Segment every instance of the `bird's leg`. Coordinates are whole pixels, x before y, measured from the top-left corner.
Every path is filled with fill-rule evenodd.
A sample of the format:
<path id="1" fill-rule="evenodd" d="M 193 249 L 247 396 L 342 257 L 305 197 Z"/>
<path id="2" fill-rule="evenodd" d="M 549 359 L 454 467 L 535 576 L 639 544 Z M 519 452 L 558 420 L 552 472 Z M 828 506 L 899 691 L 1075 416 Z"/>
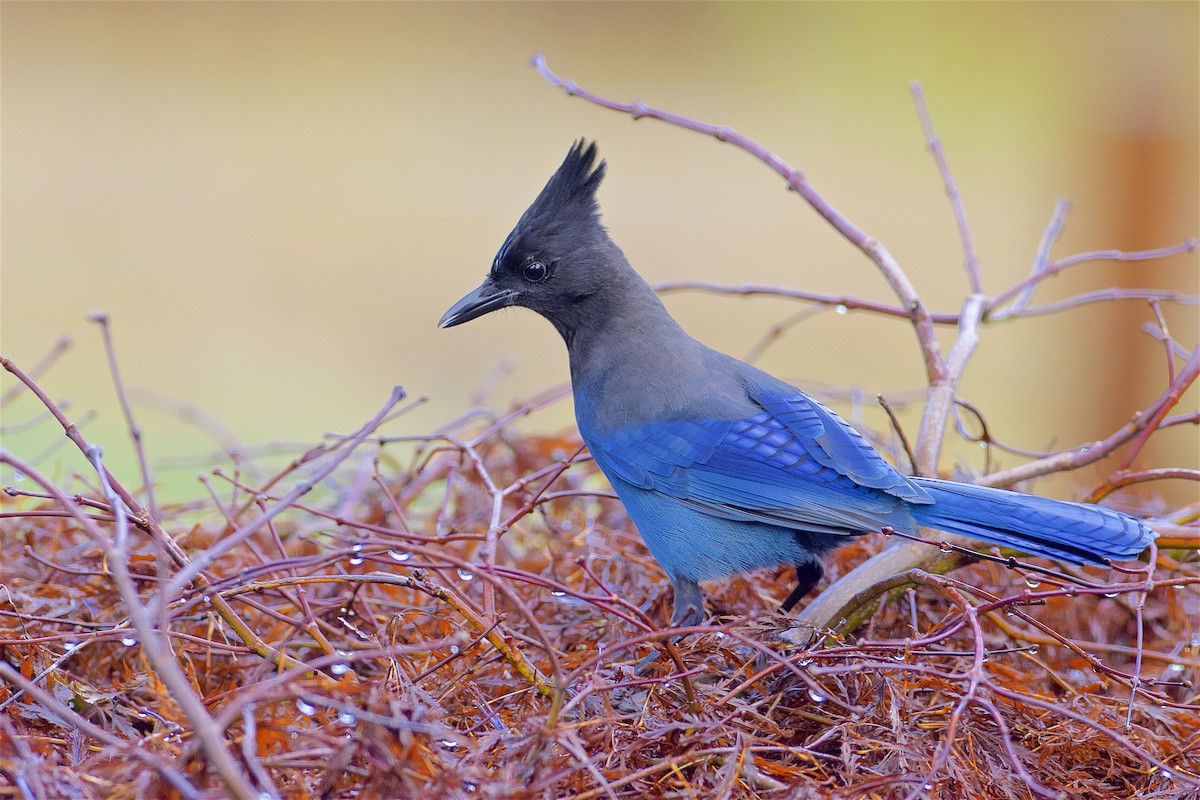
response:
<path id="1" fill-rule="evenodd" d="M 823 568 L 817 561 L 811 561 L 796 566 L 797 585 L 781 605 L 781 611 L 786 613 L 791 611 L 797 603 L 801 599 L 811 592 L 823 575 Z"/>
<path id="2" fill-rule="evenodd" d="M 671 627 L 685 627 L 700 624 L 704 618 L 703 594 L 697 582 L 682 578 L 674 578 L 672 582 L 674 593 L 673 612 L 671 620 Z"/>
<path id="3" fill-rule="evenodd" d="M 672 578 L 674 593 L 673 613 L 670 624 L 672 628 L 693 626 L 701 623 L 704 617 L 703 595 L 698 582 L 682 578 Z M 656 649 L 635 665 L 635 673 L 643 676 L 659 657 L 660 651 Z M 683 636 L 670 637 L 670 644 L 679 643 Z"/>

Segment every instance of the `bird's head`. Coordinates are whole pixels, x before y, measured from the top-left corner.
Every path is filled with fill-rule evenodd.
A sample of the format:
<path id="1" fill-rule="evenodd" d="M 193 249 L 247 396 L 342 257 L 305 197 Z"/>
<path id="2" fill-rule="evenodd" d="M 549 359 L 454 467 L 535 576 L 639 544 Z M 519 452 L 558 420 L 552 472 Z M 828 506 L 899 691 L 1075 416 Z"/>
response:
<path id="1" fill-rule="evenodd" d="M 614 252 L 623 261 L 601 224 L 595 193 L 605 173 L 605 162 L 596 163 L 597 145 L 580 140 L 573 145 L 567 156 L 501 246 L 483 283 L 452 306 L 442 317 L 438 327 L 447 328 L 466 322 L 500 308 L 515 306 L 526 307 L 546 317 L 561 331 L 568 329 L 583 307 L 608 281 Z"/>

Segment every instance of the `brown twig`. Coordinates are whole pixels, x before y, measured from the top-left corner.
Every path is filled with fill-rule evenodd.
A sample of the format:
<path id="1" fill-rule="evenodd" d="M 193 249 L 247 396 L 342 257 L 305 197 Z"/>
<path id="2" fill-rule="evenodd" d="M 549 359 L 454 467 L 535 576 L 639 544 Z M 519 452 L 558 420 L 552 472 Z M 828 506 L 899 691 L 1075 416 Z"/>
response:
<path id="1" fill-rule="evenodd" d="M 1061 452 L 983 477 L 978 481 L 981 485 L 1005 486 L 1051 473 L 1073 470 L 1100 460 L 1137 437 L 1142 445 L 1181 398 L 1190 385 L 1200 376 L 1200 345 L 1178 373 L 1176 379 L 1158 399 L 1144 410 L 1136 414 L 1130 422 L 1103 440 L 1087 444 L 1075 449 Z"/>
<path id="2" fill-rule="evenodd" d="M 143 438 L 143 430 L 135 421 L 121 375 L 112 336 L 108 315 L 101 311 L 94 311 L 88 315 L 88 320 L 100 326 L 105 351 L 114 387 L 130 438 L 133 444 L 142 479 L 147 508 L 151 517 L 156 519 L 160 516 L 155 498 L 154 479 L 147 460 Z"/>
<path id="3" fill-rule="evenodd" d="M 630 115 L 634 119 L 653 118 L 674 126 L 704 134 L 741 149 L 766 165 L 784 180 L 788 189 L 800 195 L 816 212 L 874 263 L 897 296 L 916 333 L 924 360 L 927 376 L 931 384 L 945 380 L 941 348 L 934 332 L 933 321 L 911 282 L 887 248 L 853 224 L 815 190 L 801 171 L 792 167 L 765 147 L 727 127 L 707 124 L 679 115 L 652 108 L 640 101 L 626 104 L 606 99 L 554 74 L 540 53 L 533 57 L 533 67 L 549 82 L 561 88 L 570 96 L 578 96 L 596 105 Z"/>
<path id="4" fill-rule="evenodd" d="M 916 475 L 920 475 L 916 470 L 916 460 L 905 433 L 889 403 L 882 394 L 876 395 L 877 401 L 883 409 L 888 417 L 894 431 L 899 439 L 902 448 L 909 462 L 911 474 Z"/>
<path id="5" fill-rule="evenodd" d="M 172 598 L 193 580 L 200 575 L 223 554 L 235 547 L 288 508 L 328 477 L 354 450 L 365 439 L 375 430 L 392 408 L 405 397 L 404 389 L 398 386 L 393 389 L 391 396 L 374 418 L 368 421 L 348 442 L 348 446 L 328 461 L 309 479 L 300 482 L 264 513 L 252 522 L 223 537 L 220 542 L 199 554 L 187 564 L 183 564 L 163 589 L 162 598 Z"/>
<path id="6" fill-rule="evenodd" d="M 973 241 L 961 193 L 946 159 L 942 142 L 934 130 L 930 113 L 925 101 L 923 85 L 919 82 L 911 81 L 910 88 L 923 130 L 926 136 L 928 148 L 936 163 L 953 210 L 957 228 L 964 255 L 964 266 L 968 276 L 971 294 L 983 294 L 978 257 Z"/>
<path id="7" fill-rule="evenodd" d="M 102 467 L 102 476 L 115 494 L 132 512 L 135 524 L 148 530 L 156 543 L 166 552 L 178 568 L 186 568 L 190 560 L 182 549 L 160 524 L 106 468 Z M 91 445 L 84 439 L 77 426 L 69 420 L 38 384 L 11 359 L 0 356 L 0 365 L 13 374 L 27 387 L 52 414 L 63 428 L 66 436 L 85 456 L 92 451 Z M 283 662 L 289 661 L 288 657 L 273 650 L 244 623 L 222 597 L 213 601 L 213 608 L 231 627 L 241 639 L 262 657 Z M 198 570 L 192 579 L 202 588 L 209 580 Z"/>
<path id="8" fill-rule="evenodd" d="M 61 336 L 51 348 L 28 372 L 29 377 L 34 380 L 42 376 L 72 345 L 72 339 L 68 336 Z M 6 406 L 14 400 L 22 391 L 20 384 L 11 387 L 0 395 L 0 408 Z"/>
<path id="9" fill-rule="evenodd" d="M 181 773 L 163 759 L 126 741 L 79 715 L 67 704 L 60 701 L 54 694 L 43 689 L 36 682 L 28 680 L 17 670 L 4 661 L 0 659 L 0 676 L 5 682 L 18 687 L 48 709 L 68 722 L 71 726 L 94 739 L 105 744 L 124 756 L 144 764 L 151 770 L 157 773 L 187 800 L 200 800 L 202 795 Z"/>
<path id="10" fill-rule="evenodd" d="M 232 796 L 245 800 L 254 800 L 258 795 L 238 766 L 231 758 L 223 738 L 176 662 L 167 637 L 156 628 L 153 616 L 141 602 L 128 569 L 129 541 L 125 507 L 106 477 L 107 471 L 102 462 L 99 448 L 90 447 L 89 454 L 100 478 L 102 486 L 116 514 L 116 534 L 111 541 L 84 513 L 75 513 L 75 519 L 104 552 L 116 586 L 135 629 L 144 654 L 157 675 L 169 688 L 172 697 L 182 710 L 198 737 L 206 754 Z M 0 460 L 30 477 L 68 511 L 77 511 L 78 507 L 51 482 L 29 465 L 0 450 Z"/>

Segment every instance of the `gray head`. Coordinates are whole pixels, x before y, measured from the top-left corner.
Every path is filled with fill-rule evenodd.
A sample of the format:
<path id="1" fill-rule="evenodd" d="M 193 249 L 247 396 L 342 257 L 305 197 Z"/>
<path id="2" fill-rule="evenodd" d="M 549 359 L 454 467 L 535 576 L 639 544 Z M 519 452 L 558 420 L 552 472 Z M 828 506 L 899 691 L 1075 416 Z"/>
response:
<path id="1" fill-rule="evenodd" d="M 480 286 L 453 305 L 443 316 L 438 325 L 443 328 L 458 325 L 500 308 L 518 306 L 531 309 L 548 318 L 569 342 L 577 320 L 585 317 L 596 294 L 631 270 L 601 225 L 595 193 L 605 173 L 605 162 L 596 163 L 597 146 L 580 139 L 574 144 L 562 164 L 518 222 L 497 253 L 488 276 Z"/>

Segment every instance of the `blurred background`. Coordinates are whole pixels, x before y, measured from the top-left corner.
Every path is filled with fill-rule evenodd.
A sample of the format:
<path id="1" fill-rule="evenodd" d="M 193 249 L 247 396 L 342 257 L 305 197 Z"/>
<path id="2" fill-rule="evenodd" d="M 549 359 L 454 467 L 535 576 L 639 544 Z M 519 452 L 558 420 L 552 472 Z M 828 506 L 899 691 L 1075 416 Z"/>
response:
<path id="1" fill-rule="evenodd" d="M 967 291 L 954 219 L 919 125 L 907 84 L 919 79 L 963 195 L 988 292 L 997 293 L 1026 275 L 1058 197 L 1073 203 L 1055 258 L 1086 250 L 1153 248 L 1198 235 L 1198 8 L 1195 3 L 727 4 L 3 3 L 0 7 L 2 39 L 2 353 L 28 368 L 66 334 L 74 347 L 41 382 L 53 398 L 70 400 L 73 419 L 96 410 L 84 430 L 132 485 L 136 469 L 91 310 L 109 313 L 126 383 L 139 391 L 136 412 L 168 496 L 199 495 L 194 477 L 222 444 L 184 417 L 179 402 L 202 410 L 244 444 L 317 441 L 327 431 L 350 431 L 374 414 L 396 383 L 430 401 L 387 429 L 391 434 L 428 432 L 482 403 L 500 411 L 568 378 L 564 348 L 549 324 L 524 311 L 504 312 L 446 332 L 434 328 L 443 310 L 483 278 L 499 245 L 577 136 L 597 139 L 610 170 L 599 195 L 611 233 L 646 279 L 765 283 L 893 301 L 877 270 L 751 157 L 707 137 L 599 109 L 547 85 L 528 64 L 541 51 L 553 70 L 595 92 L 734 127 L 802 170 L 828 201 L 892 250 L 933 311 L 956 312 Z M 1106 437 L 1163 392 L 1167 379 L 1162 347 L 1140 330 L 1154 316 L 1145 302 L 1123 302 L 988 327 L 961 388 L 1004 441 L 1034 451 Z M 898 397 L 925 383 L 920 355 L 906 323 L 857 313 L 821 313 L 793 328 L 760 357 L 760 366 L 808 388 L 833 386 Z M 789 301 L 672 293 L 665 302 L 695 336 L 717 348 L 743 357 L 768 329 L 801 309 Z M 1107 287 L 1155 287 L 1196 294 L 1200 277 L 1195 252 L 1157 262 L 1083 264 L 1043 285 L 1035 304 Z M 62 432 L 43 425 L 6 433 L 4 446 L 62 478 L 85 466 L 67 447 L 41 457 Z M 1197 466 L 1197 433 L 1193 425 L 1162 433 L 1139 465 Z M 1173 334 L 1189 349 L 1200 334 L 1195 305 L 1163 304 Z M 1111 460 L 1040 492 L 1078 498 L 1114 465 Z M 573 425 L 569 400 L 522 424 L 551 433 Z M 958 443 L 946 452 L 943 467 L 983 468 L 979 448 Z M 28 397 L 6 408 L 4 426 L 19 425 L 39 413 Z M 1195 484 L 1146 486 L 1176 503 L 1195 499 Z M 888 425 L 868 399 L 864 422 L 883 431 Z M 919 404 L 901 416 L 914 433 Z M 1194 388 L 1180 408 L 1197 406 Z"/>

